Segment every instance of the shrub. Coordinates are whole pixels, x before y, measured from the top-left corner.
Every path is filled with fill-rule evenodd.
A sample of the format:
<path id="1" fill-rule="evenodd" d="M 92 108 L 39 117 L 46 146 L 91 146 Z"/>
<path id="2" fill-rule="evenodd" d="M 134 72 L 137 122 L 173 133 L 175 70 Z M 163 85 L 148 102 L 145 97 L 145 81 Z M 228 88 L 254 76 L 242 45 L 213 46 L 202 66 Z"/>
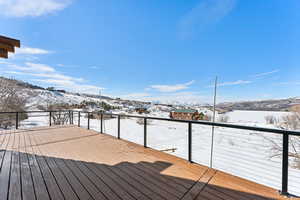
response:
<path id="1" fill-rule="evenodd" d="M 229 116 L 225 115 L 221 115 L 218 117 L 218 121 L 223 123 L 227 123 L 229 120 Z"/>
<path id="2" fill-rule="evenodd" d="M 267 115 L 269 116 L 265 116 L 265 120 L 267 124 L 277 124 L 278 122 L 278 120 L 276 119 L 277 118 L 271 115 Z"/>
<path id="3" fill-rule="evenodd" d="M 65 111 L 67 106 L 64 104 L 53 104 L 48 106 L 48 110 L 52 110 L 56 112 L 52 112 L 51 119 L 54 125 L 64 125 L 70 122 L 71 117 L 69 112 L 67 111 Z"/>
<path id="4" fill-rule="evenodd" d="M 140 125 L 144 125 L 144 119 L 143 118 L 139 118 L 135 121 Z M 150 125 L 152 122 L 152 120 L 147 119 L 147 125 Z"/>
<path id="5" fill-rule="evenodd" d="M 296 115 L 298 114 L 290 114 L 292 115 L 283 116 L 282 118 L 283 126 L 288 130 L 296 130 L 300 128 L 300 118 Z"/>
<path id="6" fill-rule="evenodd" d="M 18 112 L 22 112 L 26 110 L 26 106 L 27 98 L 21 94 L 23 89 L 18 85 L 16 81 L 8 79 L 2 79 L 1 77 L 0 82 L 0 112 Z M 16 116 L 14 113 L 12 114 L 2 114 L 0 117 L 0 128 L 8 129 L 9 128 L 15 125 Z M 27 114 L 19 114 L 19 121 L 21 121 L 28 118 Z"/>

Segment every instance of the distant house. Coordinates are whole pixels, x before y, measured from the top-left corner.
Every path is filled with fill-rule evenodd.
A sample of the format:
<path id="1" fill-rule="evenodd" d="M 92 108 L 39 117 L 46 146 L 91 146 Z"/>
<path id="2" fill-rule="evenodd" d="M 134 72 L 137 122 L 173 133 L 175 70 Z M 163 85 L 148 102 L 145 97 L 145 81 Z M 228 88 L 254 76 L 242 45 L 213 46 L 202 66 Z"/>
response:
<path id="1" fill-rule="evenodd" d="M 170 118 L 172 119 L 189 120 L 199 120 L 201 116 L 200 115 L 197 110 L 191 109 L 175 109 L 170 112 Z"/>
<path id="2" fill-rule="evenodd" d="M 143 107 L 138 107 L 134 109 L 135 111 L 136 112 L 140 114 L 149 114 L 149 110 L 148 112 L 147 108 Z"/>

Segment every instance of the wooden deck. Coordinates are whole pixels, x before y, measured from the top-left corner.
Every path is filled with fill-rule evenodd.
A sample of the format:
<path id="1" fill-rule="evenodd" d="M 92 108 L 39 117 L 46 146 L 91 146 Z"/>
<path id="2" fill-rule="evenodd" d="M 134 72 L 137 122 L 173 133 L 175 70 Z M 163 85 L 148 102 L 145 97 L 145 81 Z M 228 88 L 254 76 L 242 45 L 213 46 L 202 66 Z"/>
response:
<path id="1" fill-rule="evenodd" d="M 275 190 L 219 171 L 195 164 L 191 164 L 185 160 L 122 140 L 119 140 L 108 135 L 75 127 L 53 127 L 2 133 L 0 135 L 0 162 L 1 166 L 0 177 L 0 200 L 9 199 L 39 200 L 82 199 L 131 200 L 138 199 L 169 200 L 228 199 L 244 200 L 253 199 L 265 200 L 281 198 Z"/>

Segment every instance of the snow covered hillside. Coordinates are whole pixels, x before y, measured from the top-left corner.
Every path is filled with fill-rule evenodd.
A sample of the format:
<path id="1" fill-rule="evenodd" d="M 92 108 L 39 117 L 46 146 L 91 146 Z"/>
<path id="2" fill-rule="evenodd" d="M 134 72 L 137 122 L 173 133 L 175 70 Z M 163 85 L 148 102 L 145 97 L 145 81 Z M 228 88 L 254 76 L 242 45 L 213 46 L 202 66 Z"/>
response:
<path id="1" fill-rule="evenodd" d="M 51 104 L 71 104 L 69 105 L 75 104 L 79 104 L 84 101 L 100 101 L 100 99 L 99 98 L 95 98 L 89 97 L 82 95 L 69 93 L 65 93 L 56 91 L 43 90 L 39 89 L 33 90 L 29 89 L 25 89 L 24 91 L 23 89 L 23 95 L 27 97 L 28 101 L 27 103 L 29 108 L 32 110 L 36 109 L 38 105 L 42 105 L 45 106 Z"/>

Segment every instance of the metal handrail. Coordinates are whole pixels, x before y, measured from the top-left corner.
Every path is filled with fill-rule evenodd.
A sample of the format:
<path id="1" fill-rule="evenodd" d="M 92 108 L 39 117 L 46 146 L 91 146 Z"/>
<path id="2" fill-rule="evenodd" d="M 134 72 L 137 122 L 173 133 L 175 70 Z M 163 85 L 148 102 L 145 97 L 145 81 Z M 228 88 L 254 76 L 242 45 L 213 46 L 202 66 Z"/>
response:
<path id="1" fill-rule="evenodd" d="M 281 191 L 280 191 L 282 195 L 289 195 L 288 190 L 288 169 L 289 163 L 288 159 L 289 155 L 289 136 L 300 136 L 300 131 L 292 131 L 288 130 L 267 128 L 250 126 L 240 125 L 225 123 L 212 122 L 206 121 L 184 120 L 165 118 L 154 117 L 134 115 L 128 115 L 112 113 L 100 112 L 77 111 L 67 110 L 52 110 L 48 111 L 32 111 L 0 112 L 0 114 L 15 114 L 16 123 L 15 125 L 18 130 L 19 122 L 19 117 L 18 117 L 20 113 L 42 113 L 46 112 L 49 113 L 49 126 L 51 126 L 52 122 L 51 118 L 53 113 L 58 112 L 64 112 L 69 113 L 69 123 L 72 124 L 74 123 L 74 113 L 77 113 L 78 119 L 77 123 L 80 128 L 80 121 L 81 113 L 86 113 L 88 118 L 87 125 L 87 129 L 90 129 L 90 114 L 100 114 L 100 133 L 103 133 L 103 115 L 117 116 L 117 121 L 118 131 L 117 138 L 121 140 L 121 135 L 120 122 L 121 117 L 135 118 L 144 119 L 144 147 L 147 148 L 147 119 L 154 120 L 167 121 L 183 123 L 188 123 L 188 160 L 193 163 L 192 156 L 192 124 L 196 124 L 227 128 L 239 129 L 246 130 L 250 130 L 254 131 L 272 133 L 281 134 L 283 138 L 282 154 L 282 187 Z"/>

